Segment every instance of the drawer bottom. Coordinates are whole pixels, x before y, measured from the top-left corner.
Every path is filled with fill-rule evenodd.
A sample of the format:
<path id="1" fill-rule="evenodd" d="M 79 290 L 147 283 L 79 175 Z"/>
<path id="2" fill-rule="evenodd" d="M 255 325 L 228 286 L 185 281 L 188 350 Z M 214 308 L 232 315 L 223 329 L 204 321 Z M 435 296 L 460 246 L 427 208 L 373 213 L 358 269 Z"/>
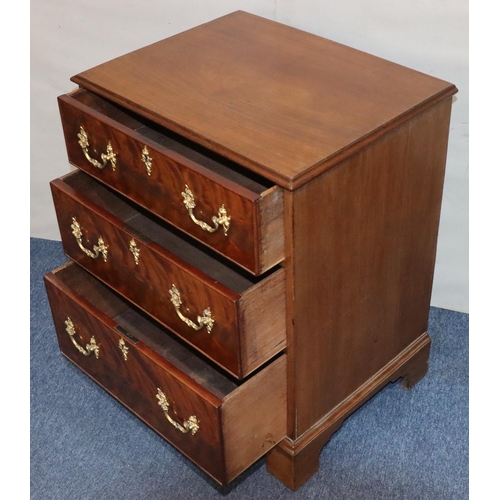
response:
<path id="1" fill-rule="evenodd" d="M 173 338 L 167 330 L 155 323 L 143 313 L 133 308 L 118 295 L 73 262 L 45 275 L 45 282 L 61 352 L 108 392 L 220 484 L 228 483 L 282 440 L 286 434 L 286 355 L 282 355 L 244 382 L 234 381 Z"/>

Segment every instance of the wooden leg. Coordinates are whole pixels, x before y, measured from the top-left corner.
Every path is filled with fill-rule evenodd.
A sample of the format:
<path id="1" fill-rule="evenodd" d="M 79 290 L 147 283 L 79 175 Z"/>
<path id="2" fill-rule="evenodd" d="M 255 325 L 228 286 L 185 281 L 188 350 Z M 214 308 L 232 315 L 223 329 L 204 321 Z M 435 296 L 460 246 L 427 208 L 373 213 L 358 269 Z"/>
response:
<path id="1" fill-rule="evenodd" d="M 319 470 L 319 457 L 322 449 L 328 440 L 317 440 L 312 442 L 307 446 L 298 451 L 294 450 L 293 441 L 286 439 L 287 445 L 284 447 L 282 442 L 267 454 L 267 467 L 268 471 L 293 491 L 297 490 L 301 486 Z"/>
<path id="2" fill-rule="evenodd" d="M 339 415 L 335 420 L 330 422 L 327 426 L 317 430 L 320 432 L 310 432 L 304 435 L 296 441 L 286 438 L 268 453 L 267 458 L 267 469 L 272 474 L 289 488 L 294 491 L 301 487 L 304 483 L 318 471 L 320 462 L 319 459 L 322 449 L 332 436 L 342 425 L 346 417 Z"/>
<path id="3" fill-rule="evenodd" d="M 402 377 L 401 385 L 406 389 L 410 389 L 416 385 L 426 374 L 428 370 L 428 363 L 431 343 L 429 342 L 426 346 L 417 353 L 405 366 L 406 374 Z"/>

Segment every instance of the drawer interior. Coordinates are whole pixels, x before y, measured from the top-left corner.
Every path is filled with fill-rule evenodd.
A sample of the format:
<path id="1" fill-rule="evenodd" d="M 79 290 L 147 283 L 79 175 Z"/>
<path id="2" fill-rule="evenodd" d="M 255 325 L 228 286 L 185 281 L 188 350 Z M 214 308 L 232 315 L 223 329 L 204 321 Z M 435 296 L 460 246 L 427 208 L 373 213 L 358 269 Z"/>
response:
<path id="1" fill-rule="evenodd" d="M 127 302 L 117 294 L 87 272 L 75 264 L 70 264 L 55 271 L 54 274 L 59 281 L 70 288 L 78 295 L 117 323 L 116 330 L 134 343 L 141 342 L 174 366 L 182 371 L 197 383 L 222 400 L 239 386 L 240 382 L 229 378 L 217 367 L 199 357 L 188 347 L 174 340 L 173 334 Z"/>
<path id="2" fill-rule="evenodd" d="M 87 90 L 81 89 L 71 95 L 71 98 L 98 112 L 103 114 L 123 125 L 136 131 L 151 141 L 188 159 L 219 175 L 240 185 L 257 194 L 261 194 L 274 185 L 272 182 L 209 150 L 175 133 L 121 107 Z"/>
<path id="3" fill-rule="evenodd" d="M 172 253 L 198 269 L 203 269 L 204 273 L 240 295 L 267 277 L 273 270 L 256 277 L 236 266 L 180 232 L 160 219 L 136 205 L 81 171 L 76 171 L 62 178 L 65 183 L 89 200 L 97 204 L 126 223 L 128 230 L 147 243 L 152 242 L 157 243 Z"/>

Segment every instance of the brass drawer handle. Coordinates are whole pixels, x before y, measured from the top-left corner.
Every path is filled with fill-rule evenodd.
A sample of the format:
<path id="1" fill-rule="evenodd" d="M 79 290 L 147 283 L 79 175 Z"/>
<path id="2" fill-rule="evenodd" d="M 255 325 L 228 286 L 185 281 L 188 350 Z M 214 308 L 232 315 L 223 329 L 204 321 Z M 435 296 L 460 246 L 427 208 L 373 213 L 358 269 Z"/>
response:
<path id="1" fill-rule="evenodd" d="M 71 227 L 73 236 L 74 236 L 81 250 L 88 256 L 94 259 L 98 258 L 100 254 L 102 255 L 104 262 L 107 262 L 108 248 L 105 244 L 101 236 L 99 236 L 98 240 L 98 244 L 93 246 L 93 251 L 88 249 L 83 246 L 82 238 L 83 236 L 80 224 L 77 221 L 75 217 L 73 217 Z"/>
<path id="2" fill-rule="evenodd" d="M 76 331 L 73 322 L 69 316 L 65 321 L 66 331 L 69 335 L 73 344 L 79 352 L 88 357 L 93 352 L 97 360 L 99 357 L 99 347 L 96 342 L 96 341 L 93 335 L 88 343 L 85 348 L 78 344 L 75 338 Z"/>
<path id="3" fill-rule="evenodd" d="M 167 398 L 165 394 L 158 388 L 156 397 L 158 400 L 158 405 L 161 407 L 168 422 L 178 430 L 183 433 L 191 433 L 191 435 L 195 435 L 199 429 L 199 422 L 198 418 L 194 415 L 190 416 L 187 420 L 184 420 L 181 424 L 177 422 L 169 415 L 169 411 L 170 403 Z"/>
<path id="4" fill-rule="evenodd" d="M 184 200 L 183 202 L 188 212 L 190 217 L 193 221 L 196 224 L 204 230 L 212 233 L 216 231 L 221 225 L 226 237 L 227 235 L 231 219 L 227 214 L 224 204 L 219 208 L 218 215 L 212 217 L 213 227 L 206 223 L 197 219 L 194 214 L 193 211 L 196 206 L 194 199 L 194 195 L 187 184 L 185 186 L 185 190 L 181 193 Z"/>
<path id="5" fill-rule="evenodd" d="M 109 141 L 106 148 L 106 153 L 102 153 L 101 156 L 102 163 L 95 159 L 91 158 L 88 150 L 90 146 L 87 134 L 82 126 L 80 126 L 80 133 L 77 134 L 79 140 L 78 143 L 82 150 L 88 162 L 98 169 L 102 169 L 106 166 L 108 161 L 110 161 L 113 171 L 116 169 L 116 153 L 113 152 L 112 144 Z"/>
<path id="6" fill-rule="evenodd" d="M 180 309 L 182 302 L 180 295 L 180 293 L 173 283 L 169 292 L 171 297 L 171 301 L 175 308 L 177 314 L 180 319 L 190 327 L 197 331 L 201 330 L 205 326 L 210 335 L 215 322 L 211 316 L 211 312 L 210 308 L 206 308 L 203 312 L 202 316 L 197 316 L 198 325 L 191 320 L 183 315 Z"/>

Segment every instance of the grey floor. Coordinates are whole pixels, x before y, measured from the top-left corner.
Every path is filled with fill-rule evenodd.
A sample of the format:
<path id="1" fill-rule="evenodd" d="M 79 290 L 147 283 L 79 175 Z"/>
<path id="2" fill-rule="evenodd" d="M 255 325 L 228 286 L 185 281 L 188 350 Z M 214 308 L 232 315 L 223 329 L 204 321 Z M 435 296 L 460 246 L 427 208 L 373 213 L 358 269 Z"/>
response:
<path id="1" fill-rule="evenodd" d="M 59 242 L 31 238 L 31 500 L 110 499 L 132 500 L 176 499 L 286 499 L 457 500 L 468 499 L 468 343 L 469 315 L 432 307 L 429 322 L 429 330 L 433 343 L 427 376 L 410 391 L 406 391 L 397 383 L 389 385 L 351 416 L 323 449 L 319 472 L 296 492 L 292 492 L 267 473 L 264 460 L 259 461 L 228 487 L 222 489 L 60 355 L 42 278 L 44 274 L 67 261 Z"/>

